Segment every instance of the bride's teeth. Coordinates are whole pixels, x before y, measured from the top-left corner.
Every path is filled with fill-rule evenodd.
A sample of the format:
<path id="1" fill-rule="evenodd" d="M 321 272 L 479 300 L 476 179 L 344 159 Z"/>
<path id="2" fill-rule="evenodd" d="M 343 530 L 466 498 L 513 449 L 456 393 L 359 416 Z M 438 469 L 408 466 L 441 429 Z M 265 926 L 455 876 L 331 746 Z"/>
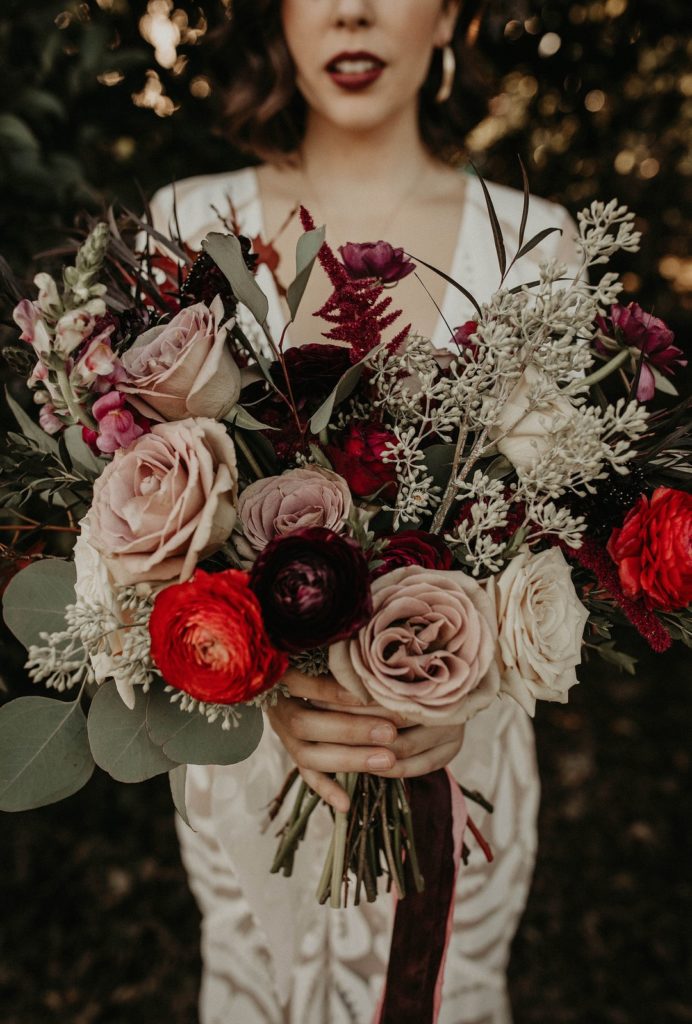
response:
<path id="1" fill-rule="evenodd" d="M 378 67 L 376 62 L 368 60 L 343 60 L 337 62 L 334 66 L 337 73 L 353 74 L 364 73 L 373 70 Z"/>

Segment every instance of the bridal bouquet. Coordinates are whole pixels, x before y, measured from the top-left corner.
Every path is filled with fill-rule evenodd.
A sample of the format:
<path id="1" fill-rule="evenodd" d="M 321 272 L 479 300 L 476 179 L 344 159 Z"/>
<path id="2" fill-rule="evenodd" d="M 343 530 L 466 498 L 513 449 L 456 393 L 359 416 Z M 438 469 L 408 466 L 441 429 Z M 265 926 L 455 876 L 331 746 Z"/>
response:
<path id="1" fill-rule="evenodd" d="M 77 534 L 73 560 L 26 554 L 4 597 L 5 621 L 27 648 L 29 675 L 61 696 L 19 697 L 0 710 L 0 806 L 13 811 L 60 800 L 84 785 L 96 765 L 129 783 L 169 771 L 176 805 L 183 816 L 186 764 L 228 764 L 252 755 L 262 733 L 262 705 L 275 699 L 289 665 L 315 676 L 330 673 L 351 694 L 418 723 L 460 725 L 498 700 L 515 700 L 531 715 L 538 700 L 565 702 L 585 650 L 631 670 L 632 658 L 614 645 L 612 624 L 629 624 L 657 651 L 692 636 L 692 500 L 686 468 L 685 404 L 649 416 L 646 404 L 656 390 L 675 393 L 671 380 L 684 362 L 665 323 L 634 305 L 618 305 L 621 283 L 609 270 L 589 282 L 614 253 L 639 246 L 632 215 L 616 203 L 595 202 L 578 215 L 579 272 L 572 278 L 556 260 L 542 263 L 536 279 L 510 289 L 506 275 L 547 233 L 525 240 L 528 188 L 518 250 L 510 260 L 487 189 L 488 211 L 498 249 L 499 288 L 483 305 L 456 283 L 475 310 L 474 320 L 452 326 L 446 351 L 399 323 L 391 289 L 417 266 L 413 257 L 384 243 L 349 244 L 334 254 L 306 211 L 287 303 L 293 320 L 316 261 L 331 280 L 332 296 L 315 315 L 324 328 L 321 342 L 287 348 L 267 327 L 268 303 L 254 276 L 257 260 L 247 239 L 229 230 L 208 235 L 199 254 L 145 226 L 158 252 L 132 252 L 114 222 L 96 225 L 58 281 L 45 272 L 36 276 L 37 297 L 19 298 L 13 314 L 22 336 L 15 362 L 27 356 L 40 427 L 8 396 L 19 425 L 0 461 L 2 516 L 17 516 L 28 498 L 43 497 L 64 528 Z M 338 778 L 351 797 L 350 813 L 338 814 L 317 898 L 338 907 L 347 897 L 375 899 L 380 875 L 399 896 L 423 891 L 432 900 L 442 875 L 418 845 L 450 852 L 449 864 L 465 856 L 463 791 L 443 772 L 412 782 L 351 773 Z M 288 874 L 319 798 L 302 783 L 280 836 L 274 869 Z M 274 817 L 297 777 L 295 772 L 271 809 Z"/>

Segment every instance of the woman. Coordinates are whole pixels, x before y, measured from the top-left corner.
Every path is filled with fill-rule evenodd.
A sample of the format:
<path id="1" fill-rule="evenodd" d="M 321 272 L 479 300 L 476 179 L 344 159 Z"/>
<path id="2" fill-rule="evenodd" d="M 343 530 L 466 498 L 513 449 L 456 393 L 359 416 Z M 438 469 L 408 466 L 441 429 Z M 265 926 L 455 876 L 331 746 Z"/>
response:
<path id="1" fill-rule="evenodd" d="M 194 768 L 189 771 L 188 802 L 194 832 L 179 823 L 183 856 L 203 914 L 202 1024 L 335 1024 L 371 1021 L 387 962 L 391 909 L 389 899 L 335 913 L 317 905 L 313 896 L 332 820 L 324 807 L 314 819 L 290 881 L 268 875 L 276 839 L 271 830 L 259 834 L 265 810 L 294 761 L 308 784 L 335 808 L 347 809 L 348 799 L 329 773 L 358 770 L 409 778 L 449 764 L 457 778 L 485 793 L 495 804 L 494 816 L 475 815 L 496 856 L 490 867 L 477 848 L 460 876 L 453 935 L 448 955 L 441 1021 L 445 1024 L 506 1024 L 511 1021 L 504 976 L 510 942 L 525 901 L 534 857 L 538 783 L 530 721 L 516 704 L 499 701 L 462 729 L 409 727 L 405 721 L 351 706 L 333 679 L 316 681 L 291 670 L 285 680 L 291 694 L 267 714 L 271 725 L 251 760 L 234 768 Z M 263 161 L 259 167 L 186 181 L 158 192 L 152 207 L 155 223 L 164 230 L 172 223 L 174 200 L 181 232 L 193 246 L 216 227 L 230 200 L 243 233 L 274 242 L 278 263 L 273 274 L 262 264 L 257 276 L 270 300 L 269 324 L 278 338 L 288 316 L 279 288 L 291 279 L 300 224 L 294 210 L 301 201 L 326 228 L 331 246 L 383 238 L 449 273 L 483 300 L 499 283 L 492 237 L 479 181 L 455 168 L 464 114 L 464 29 L 470 14 L 455 0 L 236 0 L 229 44 L 229 121 L 234 142 Z M 444 348 L 450 344 L 450 328 L 468 321 L 473 311 L 460 294 L 429 271 L 401 281 L 394 296 L 406 322 Z M 555 225 L 566 230 L 550 237 L 510 274 L 509 284 L 532 279 L 532 264 L 552 255 L 570 262 L 571 220 L 562 208 L 534 199 L 528 231 Z M 315 271 L 288 340 L 294 344 L 320 340 L 321 325 L 312 316 L 330 291 L 325 276 Z M 509 247 L 516 242 L 521 215 L 522 193 L 499 186 L 490 186 Z"/>

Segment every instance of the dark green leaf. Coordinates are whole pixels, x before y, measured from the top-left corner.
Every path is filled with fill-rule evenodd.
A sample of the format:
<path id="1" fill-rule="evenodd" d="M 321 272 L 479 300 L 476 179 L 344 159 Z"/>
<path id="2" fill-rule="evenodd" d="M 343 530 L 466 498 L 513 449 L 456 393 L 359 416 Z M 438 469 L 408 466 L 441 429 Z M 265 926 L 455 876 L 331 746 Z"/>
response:
<path id="1" fill-rule="evenodd" d="M 168 774 L 172 798 L 176 811 L 187 825 L 192 828 L 188 817 L 185 799 L 187 768 L 187 764 L 179 764 L 178 766 L 170 770 Z"/>
<path id="2" fill-rule="evenodd" d="M 287 292 L 287 302 L 291 315 L 291 320 L 294 320 L 314 265 L 315 260 L 324 242 L 325 234 L 325 227 L 319 227 L 300 236 L 296 249 L 296 276 L 289 286 Z"/>
<path id="3" fill-rule="evenodd" d="M 245 262 L 239 240 L 235 235 L 212 232 L 202 242 L 202 247 L 211 257 L 228 280 L 236 298 L 250 310 L 261 325 L 266 323 L 268 312 L 268 301 Z"/>
<path id="4" fill-rule="evenodd" d="M 309 421 L 312 434 L 318 434 L 327 427 L 335 407 L 349 397 L 355 389 L 362 374 L 364 359 L 349 368 L 341 377 L 332 391 L 312 416 Z"/>
<path id="5" fill-rule="evenodd" d="M 241 720 L 237 726 L 224 731 L 220 720 L 210 723 L 205 716 L 198 711 L 188 712 L 181 710 L 178 704 L 171 702 L 169 693 L 161 686 L 150 690 L 147 711 L 147 728 L 153 741 L 161 746 L 166 754 L 177 762 L 197 764 L 233 764 L 246 759 L 256 748 L 261 738 L 263 727 L 262 712 L 257 708 L 240 705 L 236 708 Z"/>
<path id="6" fill-rule="evenodd" d="M 16 637 L 28 649 L 32 644 L 41 645 L 40 632 L 57 632 L 64 629 L 64 615 L 66 604 L 74 603 L 76 574 L 74 563 L 58 558 L 46 558 L 32 563 L 13 577 L 3 596 L 3 611 L 6 624 Z"/>
<path id="7" fill-rule="evenodd" d="M 504 279 L 506 269 L 506 250 L 503 236 L 499 221 L 487 186 L 483 178 L 472 163 L 473 168 L 477 175 L 483 191 L 490 221 L 501 274 Z"/>
<path id="8" fill-rule="evenodd" d="M 134 709 L 129 709 L 118 694 L 114 680 L 108 680 L 100 686 L 90 706 L 87 724 L 90 745 L 95 762 L 117 781 L 128 783 L 140 782 L 175 768 L 176 763 L 166 755 L 159 745 L 152 741 L 146 726 L 146 717 L 148 697 L 139 687 L 135 688 L 136 696 Z"/>
<path id="9" fill-rule="evenodd" d="M 540 231 L 522 246 L 517 253 L 515 259 L 520 259 L 534 249 L 542 241 L 551 234 L 557 231 L 562 235 L 562 229 L 555 227 L 550 227 Z"/>
<path id="10" fill-rule="evenodd" d="M 39 696 L 17 698 L 0 709 L 0 809 L 7 811 L 23 811 L 53 803 L 65 798 L 81 789 L 91 777 L 94 767 L 87 737 L 86 722 L 79 700 L 70 702 Z"/>

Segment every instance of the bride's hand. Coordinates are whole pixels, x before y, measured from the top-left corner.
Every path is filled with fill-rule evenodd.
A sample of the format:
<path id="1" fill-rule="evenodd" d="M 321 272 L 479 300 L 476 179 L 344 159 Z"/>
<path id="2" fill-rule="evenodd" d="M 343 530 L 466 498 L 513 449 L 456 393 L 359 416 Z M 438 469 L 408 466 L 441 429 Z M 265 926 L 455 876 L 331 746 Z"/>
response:
<path id="1" fill-rule="evenodd" d="M 349 806 L 348 794 L 326 773 L 358 771 L 391 778 L 406 778 L 425 774 L 447 765 L 462 747 L 463 727 L 413 725 L 397 714 L 373 704 L 364 705 L 345 690 L 331 677 L 311 677 L 291 669 L 282 680 L 291 694 L 290 698 L 280 697 L 276 705 L 267 710 L 271 725 L 297 766 L 305 782 L 336 810 L 346 812 Z"/>

